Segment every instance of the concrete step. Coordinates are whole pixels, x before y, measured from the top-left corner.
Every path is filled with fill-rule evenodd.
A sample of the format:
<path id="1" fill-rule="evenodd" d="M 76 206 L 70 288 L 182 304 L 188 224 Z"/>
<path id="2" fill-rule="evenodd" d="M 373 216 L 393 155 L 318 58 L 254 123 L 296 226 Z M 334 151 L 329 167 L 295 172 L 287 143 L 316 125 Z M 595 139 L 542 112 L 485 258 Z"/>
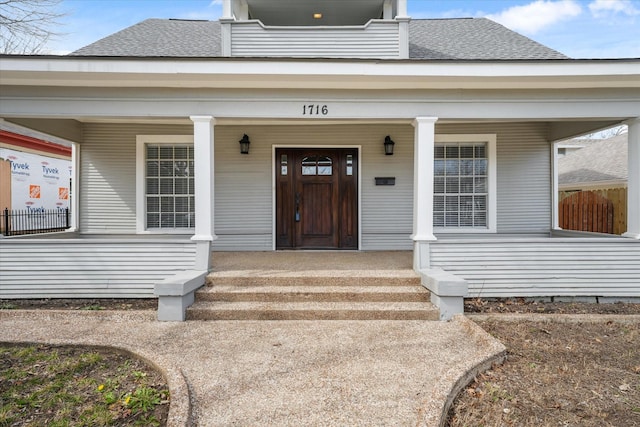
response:
<path id="1" fill-rule="evenodd" d="M 377 319 L 394 320 L 439 320 L 439 310 L 430 303 L 430 294 L 420 283 L 420 277 L 412 269 L 404 267 L 384 269 L 384 265 L 393 254 L 389 254 L 376 262 L 366 266 L 358 264 L 351 268 L 342 262 L 342 253 L 338 259 L 333 253 L 329 261 L 319 266 L 315 262 L 318 257 L 322 260 L 325 254 L 301 254 L 313 262 L 307 266 L 283 262 L 289 260 L 290 255 L 282 260 L 284 254 L 279 254 L 277 262 L 255 265 L 254 261 L 247 261 L 248 269 L 244 270 L 241 265 L 227 266 L 207 275 L 207 285 L 196 292 L 195 302 L 187 311 L 187 319 L 196 320 L 373 320 Z M 335 265 L 343 268 L 330 269 L 329 265 Z"/>
<path id="2" fill-rule="evenodd" d="M 187 320 L 439 320 L 439 310 L 430 303 L 422 302 L 252 302 L 196 301 L 187 311 Z"/>
<path id="3" fill-rule="evenodd" d="M 430 293 L 421 286 L 357 286 L 353 285 L 345 286 L 274 286 L 250 285 L 242 286 L 220 285 L 202 287 L 196 294 L 196 301 L 238 301 L 281 302 L 349 302 L 429 302 Z"/>
<path id="4" fill-rule="evenodd" d="M 420 277 L 412 271 L 382 275 L 355 274 L 351 272 L 331 271 L 333 272 L 315 272 L 304 274 L 267 272 L 247 274 L 248 275 L 236 274 L 210 273 L 206 279 L 206 286 L 332 286 L 386 286 L 397 286 L 420 285 Z"/>

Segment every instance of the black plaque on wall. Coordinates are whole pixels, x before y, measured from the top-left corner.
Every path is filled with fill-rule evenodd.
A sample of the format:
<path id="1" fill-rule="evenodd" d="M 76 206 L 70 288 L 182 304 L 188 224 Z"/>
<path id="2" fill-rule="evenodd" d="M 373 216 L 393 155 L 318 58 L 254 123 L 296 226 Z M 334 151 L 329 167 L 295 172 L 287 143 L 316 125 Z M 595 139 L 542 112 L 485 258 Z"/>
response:
<path id="1" fill-rule="evenodd" d="M 375 177 L 375 185 L 378 186 L 382 185 L 391 186 L 395 185 L 395 177 Z"/>

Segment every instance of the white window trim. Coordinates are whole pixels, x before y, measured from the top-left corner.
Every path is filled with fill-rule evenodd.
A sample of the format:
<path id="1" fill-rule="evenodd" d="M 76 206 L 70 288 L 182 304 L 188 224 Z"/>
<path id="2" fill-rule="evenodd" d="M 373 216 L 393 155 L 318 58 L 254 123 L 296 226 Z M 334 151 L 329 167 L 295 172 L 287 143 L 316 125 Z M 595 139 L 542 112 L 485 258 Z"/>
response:
<path id="1" fill-rule="evenodd" d="M 487 228 L 471 227 L 434 227 L 434 233 L 463 233 L 467 234 L 480 233 L 497 233 L 497 161 L 496 148 L 497 134 L 436 134 L 434 144 L 459 142 L 463 143 L 468 142 L 484 142 L 487 144 L 488 162 L 488 168 L 487 177 L 488 181 L 487 206 Z M 433 164 L 430 167 L 433 174 Z"/>
<path id="2" fill-rule="evenodd" d="M 146 202 L 145 179 L 146 164 L 145 161 L 145 145 L 150 144 L 194 144 L 194 139 L 192 135 L 136 135 L 136 234 L 181 234 L 194 235 L 194 228 L 158 229 L 146 230 Z"/>

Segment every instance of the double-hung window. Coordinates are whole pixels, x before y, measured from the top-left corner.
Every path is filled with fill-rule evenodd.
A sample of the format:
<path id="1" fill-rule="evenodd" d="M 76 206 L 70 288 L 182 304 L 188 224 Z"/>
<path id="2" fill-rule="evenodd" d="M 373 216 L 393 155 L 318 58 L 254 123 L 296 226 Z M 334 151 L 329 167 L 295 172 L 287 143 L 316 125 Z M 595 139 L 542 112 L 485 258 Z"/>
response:
<path id="1" fill-rule="evenodd" d="M 184 137 L 138 136 L 137 159 L 138 168 L 137 175 L 137 212 L 138 231 L 163 232 L 192 232 L 195 226 L 194 189 L 194 149 L 191 137 Z"/>
<path id="2" fill-rule="evenodd" d="M 435 229 L 447 232 L 460 232 L 495 231 L 495 219 L 496 215 L 495 198 L 495 135 L 437 135 L 434 150 L 434 190 L 433 223 Z"/>

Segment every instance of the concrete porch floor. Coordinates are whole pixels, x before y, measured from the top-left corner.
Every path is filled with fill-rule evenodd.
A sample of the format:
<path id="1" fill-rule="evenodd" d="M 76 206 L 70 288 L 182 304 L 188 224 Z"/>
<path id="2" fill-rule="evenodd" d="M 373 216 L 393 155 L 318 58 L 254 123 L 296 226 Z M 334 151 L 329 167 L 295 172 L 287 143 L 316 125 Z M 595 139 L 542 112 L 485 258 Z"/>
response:
<path id="1" fill-rule="evenodd" d="M 356 277 L 365 275 L 371 277 L 375 276 L 390 277 L 420 277 L 412 270 L 412 262 L 413 252 L 409 251 L 273 251 L 269 252 L 212 252 L 212 276 L 253 275 L 296 276 L 306 276 L 310 277 L 319 276 Z"/>

